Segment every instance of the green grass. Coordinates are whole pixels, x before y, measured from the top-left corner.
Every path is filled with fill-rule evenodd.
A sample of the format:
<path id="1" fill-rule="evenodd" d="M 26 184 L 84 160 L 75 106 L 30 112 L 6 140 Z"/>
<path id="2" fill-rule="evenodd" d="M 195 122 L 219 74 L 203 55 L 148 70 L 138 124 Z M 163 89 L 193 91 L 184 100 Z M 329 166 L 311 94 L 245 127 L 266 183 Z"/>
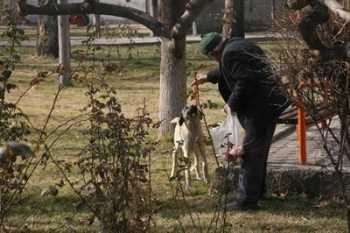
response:
<path id="1" fill-rule="evenodd" d="M 131 29 L 135 31 L 135 36 L 147 36 L 151 34 L 151 31 L 145 27 L 137 24 L 129 24 L 128 27 L 122 28 L 117 24 L 113 25 L 108 25 L 108 27 L 103 25 L 101 27 L 101 31 L 102 35 L 105 35 L 110 37 L 113 36 L 119 36 L 122 34 L 127 35 L 128 33 L 128 29 Z M 88 31 L 88 27 L 82 27 L 74 25 L 70 25 L 70 35 L 74 37 L 78 37 L 87 36 L 88 34 L 87 29 Z M 26 26 L 24 27 L 25 33 L 27 38 L 36 40 L 37 35 L 37 30 L 36 26 Z M 4 26 L 0 25 L 0 34 L 2 34 L 2 32 L 6 31 L 6 26 Z"/>
<path id="2" fill-rule="evenodd" d="M 85 208 L 76 210 L 75 206 L 79 199 L 67 185 L 63 188 L 56 197 L 40 197 L 41 190 L 61 180 L 62 176 L 54 165 L 50 164 L 44 169 L 39 166 L 23 194 L 23 199 L 15 205 L 9 217 L 14 232 L 75 232 L 98 232 L 97 224 L 87 225 L 91 213 Z M 330 202 L 307 201 L 302 196 L 284 200 L 276 198 L 262 202 L 262 211 L 252 212 L 228 213 L 227 222 L 231 232 L 281 232 L 285 233 L 300 232 L 345 232 L 346 224 L 343 211 L 338 204 Z M 124 113 L 129 116 L 135 115 L 137 108 L 143 105 L 146 98 L 147 109 L 150 113 L 152 118 L 157 121 L 159 91 L 159 46 L 138 46 L 131 50 L 131 59 L 127 47 L 120 47 L 118 56 L 118 49 L 113 47 L 103 47 L 98 50 L 96 56 L 89 59 L 92 64 L 94 59 L 110 56 L 109 62 L 116 64 L 121 68 L 114 72 L 105 74 L 106 81 L 116 89 L 118 98 L 122 104 Z M 172 197 L 172 187 L 168 180 L 170 169 L 170 157 L 161 153 L 172 148 L 171 144 L 163 144 L 158 147 L 151 158 L 152 184 L 155 214 L 153 231 L 161 233 L 172 232 L 174 228 L 179 227 L 177 218 L 182 222 L 188 232 L 195 232 L 188 216 L 179 207 L 184 203 L 176 203 Z M 51 78 L 32 89 L 20 103 L 20 108 L 29 115 L 30 119 L 37 128 L 42 126 L 52 103 L 57 86 L 56 78 Z M 12 81 L 18 85 L 18 89 L 8 96 L 10 101 L 15 101 L 18 97 L 28 86 L 30 81 L 37 72 L 55 68 L 56 60 L 49 58 L 36 58 L 34 49 L 21 48 L 22 60 L 14 74 Z M 49 125 L 50 129 L 79 114 L 81 109 L 87 102 L 82 85 L 76 82 L 73 87 L 65 89 L 60 97 Z M 202 182 L 194 181 L 193 188 L 187 195 L 190 210 L 199 214 L 203 227 L 208 225 L 214 213 L 215 200 L 207 195 L 207 187 Z M 77 153 L 86 140 L 80 135 L 84 127 L 80 126 L 74 128 L 62 137 L 54 149 L 55 159 L 75 160 Z M 206 70 L 214 67 L 215 63 L 198 54 L 196 44 L 190 44 L 187 49 L 188 83 L 192 78 L 192 72 L 203 63 Z M 201 88 L 201 103 L 210 100 L 220 105 L 223 103 L 214 85 L 206 84 Z M 214 110 L 204 110 L 210 124 L 224 118 L 224 112 L 219 109 Z M 74 171 L 69 177 L 74 180 L 79 177 Z M 73 68 L 77 70 L 78 62 L 74 57 L 73 62 Z M 100 62 L 95 61 L 96 69 L 103 69 Z M 215 167 L 212 157 L 210 163 L 211 173 Z M 272 44 L 262 44 L 270 49 Z M 156 138 L 156 131 L 152 131 L 152 136 Z M 76 47 L 72 50 L 78 50 L 82 48 Z"/>

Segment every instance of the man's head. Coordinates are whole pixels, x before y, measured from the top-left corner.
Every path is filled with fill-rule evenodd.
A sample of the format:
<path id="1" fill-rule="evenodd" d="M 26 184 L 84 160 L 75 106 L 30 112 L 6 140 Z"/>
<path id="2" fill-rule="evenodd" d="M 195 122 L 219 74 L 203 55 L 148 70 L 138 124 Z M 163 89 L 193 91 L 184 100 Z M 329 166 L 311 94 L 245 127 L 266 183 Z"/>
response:
<path id="1" fill-rule="evenodd" d="M 203 36 L 200 43 L 200 50 L 203 55 L 215 57 L 214 58 L 217 60 L 221 59 L 220 58 L 223 47 L 223 42 L 224 42 L 223 38 L 221 34 L 214 32 L 210 32 L 212 33 L 208 33 Z"/>

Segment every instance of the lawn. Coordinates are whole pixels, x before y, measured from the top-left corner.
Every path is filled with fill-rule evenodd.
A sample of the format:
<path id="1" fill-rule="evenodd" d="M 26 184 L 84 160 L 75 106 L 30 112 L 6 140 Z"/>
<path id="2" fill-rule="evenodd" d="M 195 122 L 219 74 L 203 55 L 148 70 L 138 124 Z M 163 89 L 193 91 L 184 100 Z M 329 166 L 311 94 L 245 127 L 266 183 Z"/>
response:
<path id="1" fill-rule="evenodd" d="M 47 196 L 41 197 L 42 190 L 60 181 L 63 177 L 54 165 L 49 163 L 46 167 L 40 166 L 35 172 L 22 196 L 21 201 L 14 206 L 9 217 L 9 221 L 15 232 L 98 232 L 98 224 L 87 224 L 91 214 L 87 208 L 75 208 L 79 199 L 67 185 L 62 188 L 57 196 Z M 302 196 L 285 198 L 273 197 L 262 202 L 262 210 L 255 212 L 246 212 L 228 213 L 226 221 L 228 232 L 281 232 L 285 233 L 300 232 L 345 232 L 346 224 L 344 213 L 339 204 L 331 201 L 305 200 Z M 146 108 L 152 118 L 157 121 L 159 91 L 159 75 L 160 49 L 158 45 L 117 48 L 109 47 L 100 47 L 89 57 L 88 62 L 95 65 L 97 70 L 102 70 L 101 58 L 105 58 L 105 64 L 112 64 L 116 70 L 105 74 L 105 78 L 111 86 L 116 89 L 118 99 L 122 105 L 123 111 L 128 117 L 136 114 L 137 108 L 142 107 L 146 99 Z M 181 221 L 187 232 L 200 232 L 194 229 L 189 216 L 178 206 L 185 206 L 185 203 L 175 203 L 172 197 L 173 184 L 169 182 L 168 178 L 170 171 L 170 152 L 172 145 L 168 143 L 159 144 L 151 157 L 152 193 L 154 201 L 153 232 L 179 232 L 179 221 Z M 57 82 L 55 78 L 49 78 L 34 88 L 30 90 L 20 103 L 19 107 L 28 115 L 30 120 L 36 128 L 41 128 L 49 111 L 57 88 Z M 22 59 L 13 76 L 12 80 L 19 88 L 7 96 L 9 101 L 15 101 L 27 88 L 30 82 L 37 72 L 55 69 L 56 61 L 51 58 L 36 58 L 34 49 L 26 48 L 21 48 Z M 65 88 L 59 98 L 48 127 L 52 129 L 79 114 L 81 109 L 87 104 L 87 98 L 84 94 L 83 85 L 76 81 L 72 87 Z M 209 196 L 207 186 L 199 181 L 194 181 L 193 188 L 186 193 L 187 209 L 198 215 L 200 220 L 198 224 L 204 228 L 209 225 L 215 211 L 215 198 Z M 76 153 L 87 140 L 81 135 L 84 125 L 73 128 L 61 138 L 54 148 L 56 159 L 76 160 Z M 215 64 L 199 54 L 197 50 L 197 44 L 188 44 L 187 49 L 187 65 L 188 83 L 190 82 L 197 67 L 204 64 L 204 69 L 211 69 Z M 220 106 L 224 106 L 215 86 L 206 83 L 201 89 L 200 99 L 202 103 L 210 100 Z M 209 124 L 224 118 L 224 112 L 220 109 L 204 109 Z M 79 51 L 84 48 L 73 47 L 73 62 L 75 70 L 79 70 Z M 215 164 L 208 147 L 211 174 L 215 168 Z M 78 178 L 74 171 L 69 177 L 74 180 Z M 151 135 L 156 141 L 156 130 L 152 130 Z M 262 44 L 262 46 L 271 49 L 271 43 Z M 32 137 L 30 141 L 35 142 L 36 137 Z M 83 80 L 82 73 L 78 72 Z"/>

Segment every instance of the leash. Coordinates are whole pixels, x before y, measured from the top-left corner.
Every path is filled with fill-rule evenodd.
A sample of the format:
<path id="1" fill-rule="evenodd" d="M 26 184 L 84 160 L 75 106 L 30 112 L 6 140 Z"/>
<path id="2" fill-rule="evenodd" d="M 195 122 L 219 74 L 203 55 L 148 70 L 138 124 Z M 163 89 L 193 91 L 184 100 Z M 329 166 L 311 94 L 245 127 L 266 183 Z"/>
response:
<path id="1" fill-rule="evenodd" d="M 193 105 L 197 106 L 198 108 L 201 112 L 205 126 L 206 129 L 209 137 L 210 143 L 212 149 L 212 153 L 214 157 L 217 167 L 221 167 L 217 157 L 216 155 L 215 148 L 212 137 L 210 133 L 209 127 L 207 122 L 206 117 L 202 109 L 200 104 L 200 100 L 199 87 L 197 77 L 197 72 L 195 72 L 194 75 L 195 80 L 195 84 L 196 85 L 192 86 L 192 92 L 190 96 L 190 99 Z"/>

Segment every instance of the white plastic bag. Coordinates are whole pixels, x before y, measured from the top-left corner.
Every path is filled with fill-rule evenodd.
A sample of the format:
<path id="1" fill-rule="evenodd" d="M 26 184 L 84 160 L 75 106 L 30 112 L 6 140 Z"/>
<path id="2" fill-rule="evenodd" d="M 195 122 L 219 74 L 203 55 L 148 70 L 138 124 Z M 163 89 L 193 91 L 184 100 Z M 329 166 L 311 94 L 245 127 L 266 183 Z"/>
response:
<path id="1" fill-rule="evenodd" d="M 220 157 L 224 156 L 226 151 L 227 151 L 227 146 L 228 140 L 231 144 L 236 145 L 242 145 L 244 135 L 244 131 L 241 125 L 240 124 L 236 114 L 232 115 L 230 110 L 228 112 L 226 118 L 224 122 L 219 123 L 219 125 L 213 128 L 209 129 L 213 142 L 215 148 L 216 156 Z"/>

